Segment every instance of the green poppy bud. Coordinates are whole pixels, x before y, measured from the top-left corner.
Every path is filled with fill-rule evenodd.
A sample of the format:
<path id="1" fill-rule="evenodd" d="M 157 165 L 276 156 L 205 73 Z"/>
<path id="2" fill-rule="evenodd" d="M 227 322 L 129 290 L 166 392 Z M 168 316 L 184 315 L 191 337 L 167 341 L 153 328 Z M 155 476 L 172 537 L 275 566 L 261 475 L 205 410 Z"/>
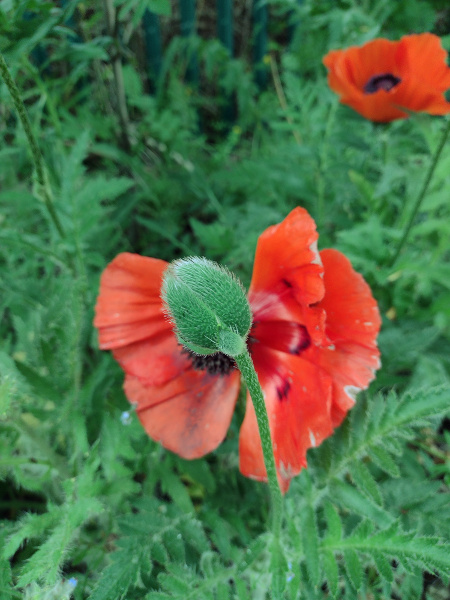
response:
<path id="1" fill-rule="evenodd" d="M 252 321 L 251 310 L 244 290 L 238 279 L 225 268 L 204 258 L 192 257 L 173 261 L 164 272 L 161 295 L 166 311 L 174 325 L 178 341 L 185 347 L 198 354 L 204 355 L 222 352 L 230 356 L 237 356 L 245 350 L 247 337 Z"/>

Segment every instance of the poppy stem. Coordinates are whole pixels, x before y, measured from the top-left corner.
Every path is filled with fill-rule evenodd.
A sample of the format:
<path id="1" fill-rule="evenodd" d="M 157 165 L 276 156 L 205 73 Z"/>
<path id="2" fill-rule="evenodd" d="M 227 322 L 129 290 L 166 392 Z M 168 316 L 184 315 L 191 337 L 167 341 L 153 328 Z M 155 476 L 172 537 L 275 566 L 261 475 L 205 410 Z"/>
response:
<path id="1" fill-rule="evenodd" d="M 416 217 L 429 186 L 441 154 L 450 132 L 450 119 L 449 119 L 445 128 L 438 146 L 432 158 L 425 180 L 416 200 L 407 224 L 394 256 L 389 266 L 392 267 L 396 262 L 408 238 Z"/>
<path id="2" fill-rule="evenodd" d="M 256 415 L 261 442 L 272 502 L 272 531 L 273 535 L 272 558 L 272 583 L 274 598 L 278 596 L 275 591 L 280 588 L 282 575 L 281 571 L 283 562 L 281 554 L 280 539 L 283 514 L 283 498 L 278 481 L 268 417 L 263 394 L 252 360 L 246 349 L 241 355 L 233 357 L 245 381 L 252 400 Z"/>
<path id="3" fill-rule="evenodd" d="M 37 181 L 37 188 L 34 193 L 43 200 L 53 223 L 61 237 L 65 237 L 64 231 L 57 215 L 53 204 L 51 188 L 47 179 L 44 160 L 32 130 L 31 124 L 23 101 L 19 89 L 15 83 L 1 52 L 0 54 L 0 73 L 9 91 L 26 135 L 30 149 Z"/>

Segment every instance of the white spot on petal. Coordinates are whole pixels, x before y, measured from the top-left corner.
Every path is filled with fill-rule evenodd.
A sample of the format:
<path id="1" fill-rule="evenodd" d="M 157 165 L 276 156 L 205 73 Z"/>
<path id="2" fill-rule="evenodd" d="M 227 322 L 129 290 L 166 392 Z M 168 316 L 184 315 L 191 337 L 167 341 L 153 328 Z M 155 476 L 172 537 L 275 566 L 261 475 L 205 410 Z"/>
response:
<path id="1" fill-rule="evenodd" d="M 355 386 L 347 385 L 349 386 L 344 386 L 344 391 L 349 398 L 354 402 L 356 401 L 356 397 L 357 395 L 361 390 L 361 388 Z"/>
<path id="2" fill-rule="evenodd" d="M 314 434 L 310 428 L 309 430 L 309 434 L 310 442 L 312 446 L 312 447 L 316 447 L 316 439 Z"/>
<path id="3" fill-rule="evenodd" d="M 280 461 L 279 468 L 279 472 L 283 480 L 284 479 L 291 479 L 294 475 L 292 468 L 290 465 L 284 465 L 283 461 Z"/>
<path id="4" fill-rule="evenodd" d="M 310 245 L 309 249 L 314 255 L 314 257 L 310 264 L 317 264 L 321 266 L 322 266 L 322 261 L 321 261 L 317 246 L 317 240 Z"/>

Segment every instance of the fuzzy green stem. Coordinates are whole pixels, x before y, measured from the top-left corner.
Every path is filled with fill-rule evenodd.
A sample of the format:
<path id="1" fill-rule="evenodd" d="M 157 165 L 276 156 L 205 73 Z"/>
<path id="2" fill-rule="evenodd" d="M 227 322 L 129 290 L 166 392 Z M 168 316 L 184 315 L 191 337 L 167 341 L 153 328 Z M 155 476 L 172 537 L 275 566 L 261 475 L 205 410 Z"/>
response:
<path id="1" fill-rule="evenodd" d="M 19 90 L 14 81 L 2 54 L 0 52 L 0 72 L 7 86 L 26 135 L 30 149 L 40 193 L 43 199 L 48 212 L 57 230 L 61 237 L 65 237 L 64 231 L 54 208 L 52 198 L 52 194 L 46 177 L 43 157 L 33 133 L 29 118 Z"/>
<path id="2" fill-rule="evenodd" d="M 262 390 L 251 358 L 247 350 L 234 358 L 248 388 L 255 410 L 268 480 L 272 503 L 272 531 L 273 535 L 272 558 L 272 574 L 273 580 L 272 585 L 274 598 L 280 597 L 277 590 L 280 586 L 282 562 L 280 543 L 281 530 L 283 515 L 283 498 L 278 481 L 268 417 Z"/>
<path id="3" fill-rule="evenodd" d="M 426 176 L 422 187 L 417 197 L 407 224 L 394 256 L 390 264 L 391 268 L 395 264 L 407 240 L 422 202 L 426 194 L 441 154 L 450 132 L 450 119 L 449 119 L 445 128 L 438 146 L 433 156 Z"/>

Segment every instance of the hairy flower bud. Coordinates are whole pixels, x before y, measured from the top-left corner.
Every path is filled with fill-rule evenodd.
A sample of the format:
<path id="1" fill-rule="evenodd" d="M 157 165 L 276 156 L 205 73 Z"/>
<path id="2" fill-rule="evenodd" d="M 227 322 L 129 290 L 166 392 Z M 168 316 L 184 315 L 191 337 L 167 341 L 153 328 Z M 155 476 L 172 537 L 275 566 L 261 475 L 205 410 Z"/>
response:
<path id="1" fill-rule="evenodd" d="M 252 321 L 252 315 L 244 289 L 236 277 L 223 267 L 204 258 L 192 257 L 173 261 L 164 272 L 161 296 L 168 314 L 175 327 L 175 332 L 180 343 L 195 353 L 205 355 L 221 352 L 230 356 L 237 356 L 244 351 L 247 337 Z"/>

